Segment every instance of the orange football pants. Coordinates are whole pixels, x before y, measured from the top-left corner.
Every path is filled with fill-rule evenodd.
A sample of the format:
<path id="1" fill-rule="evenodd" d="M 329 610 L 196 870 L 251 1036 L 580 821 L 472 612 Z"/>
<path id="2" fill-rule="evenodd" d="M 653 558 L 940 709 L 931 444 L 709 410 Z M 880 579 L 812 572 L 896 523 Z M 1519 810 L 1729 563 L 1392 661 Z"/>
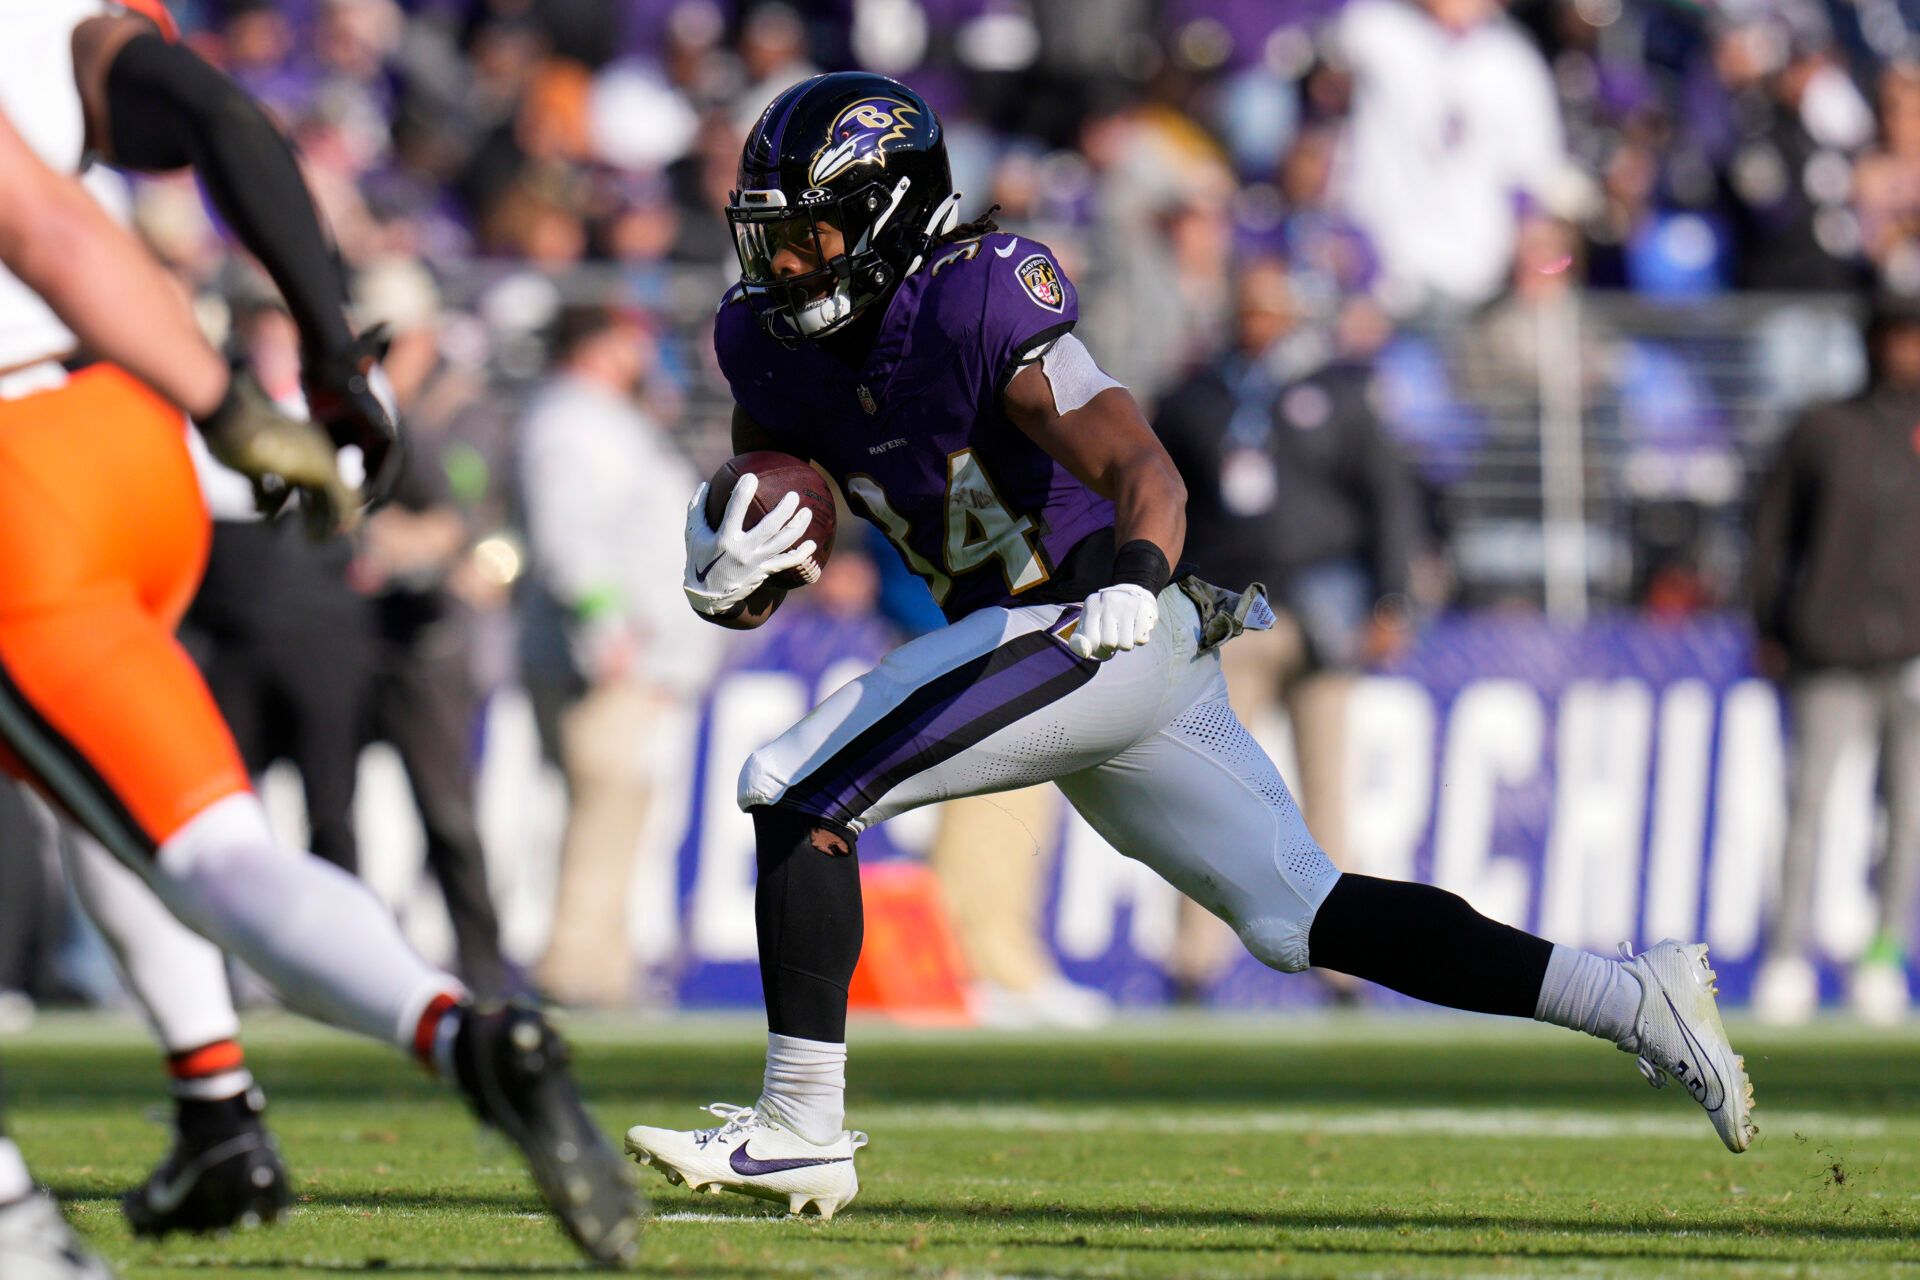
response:
<path id="1" fill-rule="evenodd" d="M 59 388 L 0 403 L 0 768 L 31 781 L 122 858 L 150 854 L 208 804 L 251 786 L 239 753 L 198 671 L 173 634 L 204 572 L 211 528 L 186 444 L 182 414 L 126 372 L 103 364 L 82 371 Z"/>

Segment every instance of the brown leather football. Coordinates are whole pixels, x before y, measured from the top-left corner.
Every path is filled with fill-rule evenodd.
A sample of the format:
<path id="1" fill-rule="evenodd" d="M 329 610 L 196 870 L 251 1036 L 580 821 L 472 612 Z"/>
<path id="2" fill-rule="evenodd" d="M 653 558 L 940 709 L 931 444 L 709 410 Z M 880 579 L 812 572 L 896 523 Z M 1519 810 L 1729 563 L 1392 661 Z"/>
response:
<path id="1" fill-rule="evenodd" d="M 797 457 L 776 451 L 762 450 L 735 456 L 722 465 L 711 478 L 704 510 L 710 528 L 718 528 L 739 477 L 749 471 L 757 476 L 758 486 L 744 522 L 746 528 L 754 528 L 790 491 L 799 494 L 801 505 L 814 514 L 802 540 L 812 539 L 817 547 L 808 563 L 772 576 L 773 585 L 792 590 L 816 582 L 830 557 L 834 542 L 836 515 L 834 502 L 828 482 L 808 463 Z"/>

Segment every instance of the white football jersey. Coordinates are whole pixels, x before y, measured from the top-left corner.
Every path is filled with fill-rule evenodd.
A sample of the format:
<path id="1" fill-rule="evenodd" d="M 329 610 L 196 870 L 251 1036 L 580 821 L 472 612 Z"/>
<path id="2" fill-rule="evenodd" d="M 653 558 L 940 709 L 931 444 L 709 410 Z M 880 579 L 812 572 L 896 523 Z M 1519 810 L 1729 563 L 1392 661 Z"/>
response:
<path id="1" fill-rule="evenodd" d="M 41 159 L 58 171 L 77 173 L 84 163 L 85 133 L 82 106 L 75 80 L 71 43 L 73 29 L 83 20 L 118 9 L 106 0 L 0 0 L 0 109 Z M 0 267 L 0 370 L 10 370 L 68 353 L 76 346 L 74 336 L 31 289 Z"/>

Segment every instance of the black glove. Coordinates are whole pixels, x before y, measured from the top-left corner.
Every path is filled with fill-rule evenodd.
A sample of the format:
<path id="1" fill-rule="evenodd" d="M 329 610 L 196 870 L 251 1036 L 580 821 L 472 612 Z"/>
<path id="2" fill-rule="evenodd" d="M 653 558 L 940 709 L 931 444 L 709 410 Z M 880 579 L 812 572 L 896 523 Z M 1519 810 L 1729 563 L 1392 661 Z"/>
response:
<path id="1" fill-rule="evenodd" d="M 366 511 L 380 506 L 392 493 L 406 462 L 406 446 L 392 389 L 380 364 L 390 343 L 385 325 L 378 325 L 359 336 L 343 353 L 304 360 L 302 383 L 312 418 L 326 429 L 337 448 L 353 445 L 360 450 L 366 471 L 361 490 Z"/>

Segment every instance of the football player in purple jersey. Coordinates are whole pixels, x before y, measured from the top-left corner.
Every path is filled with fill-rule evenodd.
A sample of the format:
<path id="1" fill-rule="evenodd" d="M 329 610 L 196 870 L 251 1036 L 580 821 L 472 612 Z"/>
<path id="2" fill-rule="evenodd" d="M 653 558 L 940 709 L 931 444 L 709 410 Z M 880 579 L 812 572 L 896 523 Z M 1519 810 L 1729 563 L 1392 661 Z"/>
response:
<path id="1" fill-rule="evenodd" d="M 1136 403 L 1075 337 L 1076 291 L 1048 247 L 983 220 L 960 225 L 939 120 L 914 90 L 877 74 L 834 72 L 793 85 L 770 104 L 747 139 L 729 209 L 743 276 L 719 304 L 714 342 L 735 399 L 734 450 L 780 450 L 818 463 L 928 585 L 951 625 L 904 645 L 745 761 L 738 793 L 757 835 L 756 925 L 770 1037 L 762 1094 L 753 1107 L 714 1106 L 724 1124 L 699 1131 L 632 1128 L 627 1148 L 677 1181 L 753 1194 L 829 1216 L 857 1194 L 854 1156 L 866 1136 L 844 1129 L 846 993 L 863 938 L 857 842 L 863 828 L 921 804 L 1053 781 L 1097 832 L 1227 921 L 1259 960 L 1288 973 L 1321 965 L 1451 1008 L 1535 1018 L 1591 1033 L 1639 1056 L 1650 1080 L 1680 1079 L 1734 1152 L 1752 1140 L 1750 1085 L 1720 1023 L 1704 948 L 1667 941 L 1623 962 L 1556 945 L 1480 915 L 1458 896 L 1433 887 L 1338 872 L 1316 845 L 1278 773 L 1229 708 L 1217 650 L 1242 630 L 1272 622 L 1259 589 L 1223 591 L 1182 563 L 1185 490 Z M 716 530 L 706 524 L 704 486 L 688 505 L 686 593 L 692 608 L 721 626 L 759 626 L 782 601 L 769 576 L 809 559 L 808 517 L 791 494 L 751 528 L 742 527 L 757 482 L 742 477 Z"/>

